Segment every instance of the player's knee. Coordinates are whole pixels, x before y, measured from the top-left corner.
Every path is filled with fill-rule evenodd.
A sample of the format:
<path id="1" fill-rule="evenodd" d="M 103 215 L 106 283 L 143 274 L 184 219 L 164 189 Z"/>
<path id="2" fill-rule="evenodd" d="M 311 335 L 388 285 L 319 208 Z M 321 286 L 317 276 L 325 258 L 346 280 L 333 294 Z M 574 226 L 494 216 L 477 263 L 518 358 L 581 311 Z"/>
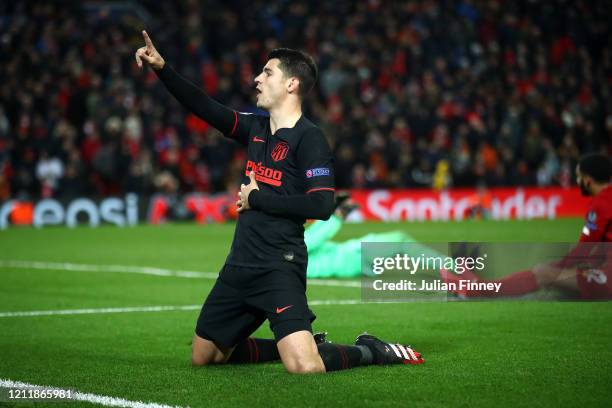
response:
<path id="1" fill-rule="evenodd" d="M 284 362 L 285 367 L 288 372 L 294 374 L 310 374 L 326 372 L 321 360 L 320 359 L 316 360 L 317 359 L 296 358 L 286 362 Z"/>
<path id="2" fill-rule="evenodd" d="M 227 356 L 221 352 L 215 351 L 210 351 L 204 352 L 193 350 L 191 360 L 193 366 L 205 366 L 213 364 L 221 364 L 226 362 Z"/>
<path id="3" fill-rule="evenodd" d="M 225 363 L 230 352 L 230 349 L 225 352 L 218 347 L 211 341 L 200 338 L 196 335 L 193 340 L 191 361 L 193 366 L 204 366 L 214 364 Z"/>
<path id="4" fill-rule="evenodd" d="M 192 352 L 191 363 L 192 361 L 192 366 L 196 367 L 199 366 L 204 366 L 208 365 L 212 363 L 212 359 L 205 355 L 194 352 Z"/>

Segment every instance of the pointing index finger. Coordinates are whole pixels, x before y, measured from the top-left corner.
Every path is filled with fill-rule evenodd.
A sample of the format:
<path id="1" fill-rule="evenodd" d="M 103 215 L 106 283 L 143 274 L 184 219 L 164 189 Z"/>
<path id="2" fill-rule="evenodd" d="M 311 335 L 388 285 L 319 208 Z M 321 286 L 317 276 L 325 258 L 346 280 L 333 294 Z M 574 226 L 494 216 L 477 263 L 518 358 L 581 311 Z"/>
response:
<path id="1" fill-rule="evenodd" d="M 149 49 L 153 48 L 153 46 L 152 42 L 147 33 L 144 29 L 142 32 L 146 44 Z"/>

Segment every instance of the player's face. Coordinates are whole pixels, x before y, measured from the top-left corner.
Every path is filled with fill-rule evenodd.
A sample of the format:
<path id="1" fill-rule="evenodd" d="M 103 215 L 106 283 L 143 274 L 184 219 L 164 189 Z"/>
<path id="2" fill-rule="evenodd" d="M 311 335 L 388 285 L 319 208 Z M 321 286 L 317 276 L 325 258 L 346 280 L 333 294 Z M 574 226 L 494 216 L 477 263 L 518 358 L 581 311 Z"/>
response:
<path id="1" fill-rule="evenodd" d="M 280 60 L 275 58 L 268 61 L 259 75 L 255 78 L 256 88 L 257 107 L 268 110 L 280 104 L 288 94 L 287 89 L 287 79 L 279 68 Z"/>

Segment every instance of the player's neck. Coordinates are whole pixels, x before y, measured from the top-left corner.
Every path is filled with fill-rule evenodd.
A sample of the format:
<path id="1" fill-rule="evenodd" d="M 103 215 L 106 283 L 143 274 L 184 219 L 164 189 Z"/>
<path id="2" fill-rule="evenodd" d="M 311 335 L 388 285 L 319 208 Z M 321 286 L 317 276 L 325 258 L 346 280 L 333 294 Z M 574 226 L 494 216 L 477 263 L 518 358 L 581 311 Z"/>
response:
<path id="1" fill-rule="evenodd" d="M 293 128 L 298 121 L 302 115 L 301 105 L 299 104 L 285 104 L 269 111 L 270 115 L 270 129 L 272 134 L 275 134 L 278 129 L 285 128 Z"/>
<path id="2" fill-rule="evenodd" d="M 605 189 L 610 186 L 610 183 L 604 183 L 600 184 L 593 184 L 592 188 L 593 196 L 595 196 Z"/>

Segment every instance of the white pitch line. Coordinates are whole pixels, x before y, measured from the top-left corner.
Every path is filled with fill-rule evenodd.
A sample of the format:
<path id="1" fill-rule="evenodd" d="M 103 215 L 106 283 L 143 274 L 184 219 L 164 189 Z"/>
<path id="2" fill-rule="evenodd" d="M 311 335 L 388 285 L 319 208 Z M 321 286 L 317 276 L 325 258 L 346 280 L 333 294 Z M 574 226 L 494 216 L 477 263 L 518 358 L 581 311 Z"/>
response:
<path id="1" fill-rule="evenodd" d="M 345 300 L 318 300 L 308 301 L 308 305 L 312 306 L 325 305 L 350 305 L 361 304 L 362 302 L 361 300 L 351 299 L 347 299 Z"/>
<path id="2" fill-rule="evenodd" d="M 30 269 L 91 272 L 114 273 L 130 273 L 170 277 L 210 279 L 216 279 L 219 273 L 197 271 L 179 270 L 152 267 L 121 265 L 108 265 L 80 264 L 59 262 L 19 261 L 17 260 L 0 260 L 0 268 L 13 268 Z M 317 279 L 308 279 L 308 285 L 319 286 L 348 287 L 361 287 L 360 281 L 348 281 L 328 279 L 319 280 Z"/>
<path id="3" fill-rule="evenodd" d="M 70 315 L 93 314 L 123 313 L 144 312 L 184 311 L 199 310 L 202 306 L 200 305 L 185 305 L 181 306 L 152 306 L 134 307 L 112 308 L 99 308 L 77 309 L 49 310 L 20 311 L 10 312 L 0 312 L 0 318 L 21 317 L 51 316 L 56 315 Z M 349 305 L 360 304 L 361 300 L 350 299 L 345 300 L 315 300 L 308 302 L 310 306 L 329 305 Z"/>
<path id="4" fill-rule="evenodd" d="M 99 314 L 118 313 L 147 312 L 177 311 L 186 310 L 193 310 L 201 308 L 201 305 L 188 305 L 184 306 L 154 306 L 134 307 L 112 308 L 98 308 L 76 309 L 50 310 L 17 311 L 15 312 L 0 312 L 0 318 L 9 317 L 31 317 L 40 316 L 63 315 Z"/>
<path id="5" fill-rule="evenodd" d="M 52 270 L 87 272 L 120 273 L 130 273 L 151 275 L 158 276 L 169 276 L 187 278 L 196 278 L 217 279 L 218 273 L 166 269 L 162 268 L 121 265 L 101 265 L 52 262 L 1 260 L 0 267 L 9 268 L 22 268 L 29 269 Z"/>
<path id="6" fill-rule="evenodd" d="M 328 279 L 308 279 L 308 285 L 323 286 L 346 287 L 350 287 L 361 288 L 361 281 L 347 281 Z"/>
<path id="7" fill-rule="evenodd" d="M 132 401 L 121 398 L 87 393 L 55 387 L 43 386 L 5 379 L 0 379 L 0 388 L 30 388 L 43 389 L 53 391 L 64 392 L 71 391 L 71 400 L 81 401 L 113 407 L 140 408 L 176 408 L 176 406 L 172 406 L 150 402 Z M 51 401 L 61 401 L 65 402 L 70 400 L 48 400 Z"/>

